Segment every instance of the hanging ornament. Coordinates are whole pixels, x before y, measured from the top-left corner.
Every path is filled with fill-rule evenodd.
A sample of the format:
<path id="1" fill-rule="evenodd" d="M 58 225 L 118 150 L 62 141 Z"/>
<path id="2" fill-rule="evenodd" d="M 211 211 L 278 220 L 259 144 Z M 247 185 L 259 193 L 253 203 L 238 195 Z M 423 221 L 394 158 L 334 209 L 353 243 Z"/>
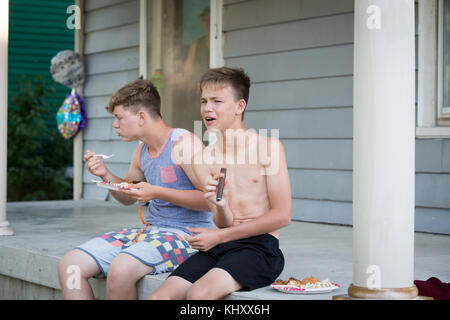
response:
<path id="1" fill-rule="evenodd" d="M 54 80 L 63 85 L 72 89 L 70 94 L 68 94 L 57 112 L 56 117 L 57 127 L 64 139 L 69 139 L 75 137 L 77 133 L 81 131 L 85 125 L 87 117 L 83 100 L 76 90 L 79 87 L 83 84 L 85 79 L 84 66 L 79 54 L 74 52 L 71 50 L 65 50 L 60 52 L 54 57 L 52 58 L 50 71 Z"/>
<path id="2" fill-rule="evenodd" d="M 67 95 L 63 103 L 59 109 L 56 116 L 57 126 L 59 131 L 64 139 L 69 139 L 74 137 L 79 132 L 80 132 L 85 125 L 86 121 L 86 114 L 83 101 L 77 92 L 73 88 L 71 94 Z"/>
<path id="3" fill-rule="evenodd" d="M 70 88 L 75 89 L 79 87 L 84 83 L 85 77 L 84 67 L 83 63 L 79 54 L 74 52 L 71 50 L 66 50 L 59 52 L 56 56 L 51 59 L 51 66 L 50 71 L 54 80 L 61 84 Z"/>

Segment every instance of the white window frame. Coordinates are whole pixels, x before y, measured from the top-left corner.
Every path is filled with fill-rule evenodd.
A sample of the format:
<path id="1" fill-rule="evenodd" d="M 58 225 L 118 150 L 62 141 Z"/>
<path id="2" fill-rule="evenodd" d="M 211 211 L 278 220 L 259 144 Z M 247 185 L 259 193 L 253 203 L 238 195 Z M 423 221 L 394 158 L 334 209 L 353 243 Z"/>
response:
<path id="1" fill-rule="evenodd" d="M 439 0 L 438 11 L 438 88 L 437 92 L 438 98 L 438 119 L 443 119 L 450 120 L 450 107 L 448 106 L 444 107 L 443 104 L 443 58 L 444 58 L 443 51 L 443 31 L 444 19 L 443 21 L 444 13 L 444 0 Z"/>
<path id="2" fill-rule="evenodd" d="M 223 56 L 224 37 L 223 30 L 223 0 L 211 0 L 211 7 L 210 11 L 211 13 L 210 36 L 210 68 L 215 68 L 224 66 L 225 64 Z"/>
<path id="3" fill-rule="evenodd" d="M 223 51 L 223 41 L 224 41 L 222 24 L 223 8 L 223 0 L 211 0 L 210 12 L 211 16 L 210 33 L 210 68 L 212 68 L 224 66 Z M 147 14 L 148 10 L 147 5 L 147 0 L 140 0 L 140 29 L 139 52 L 139 75 L 145 79 L 147 78 L 148 73 L 148 69 L 150 66 L 153 75 L 153 69 L 157 69 L 158 62 L 152 61 L 150 65 L 149 65 L 147 47 L 148 49 L 147 36 L 147 28 L 148 18 Z M 153 4 L 152 11 L 160 12 L 162 16 L 162 0 L 153 0 Z M 153 31 L 152 38 L 159 37 L 161 36 L 161 32 L 156 28 L 152 28 Z"/>
<path id="4" fill-rule="evenodd" d="M 440 114 L 442 99 L 442 83 L 440 73 L 442 69 L 442 44 L 439 39 L 442 32 L 442 15 L 442 10 L 443 0 L 418 0 L 418 68 L 417 117 L 416 138 L 450 138 L 450 119 L 445 118 Z"/>
<path id="5" fill-rule="evenodd" d="M 147 79 L 147 58 L 148 52 L 147 47 L 147 29 L 148 23 L 147 18 L 147 0 L 140 0 L 140 6 L 139 10 L 140 14 L 139 21 L 139 76 L 143 78 L 143 79 Z"/>

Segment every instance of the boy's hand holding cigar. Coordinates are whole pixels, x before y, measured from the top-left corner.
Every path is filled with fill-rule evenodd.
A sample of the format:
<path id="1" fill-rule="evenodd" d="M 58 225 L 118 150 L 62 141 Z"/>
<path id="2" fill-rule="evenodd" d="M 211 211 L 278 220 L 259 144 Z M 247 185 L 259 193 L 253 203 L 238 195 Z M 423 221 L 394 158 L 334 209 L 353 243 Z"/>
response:
<path id="1" fill-rule="evenodd" d="M 217 227 L 222 228 L 228 227 L 232 225 L 234 220 L 232 211 L 229 206 L 227 198 L 228 192 L 226 185 L 226 169 L 222 168 L 221 172 L 208 182 L 204 195 L 208 202 L 214 205 L 215 207 L 210 206 L 213 212 L 213 220 Z"/>
<path id="2" fill-rule="evenodd" d="M 209 180 L 206 186 L 204 195 L 207 200 L 219 208 L 224 209 L 228 207 L 228 203 L 227 199 L 228 191 L 226 187 L 226 169 L 222 167 L 221 173 L 215 176 L 214 179 Z"/>

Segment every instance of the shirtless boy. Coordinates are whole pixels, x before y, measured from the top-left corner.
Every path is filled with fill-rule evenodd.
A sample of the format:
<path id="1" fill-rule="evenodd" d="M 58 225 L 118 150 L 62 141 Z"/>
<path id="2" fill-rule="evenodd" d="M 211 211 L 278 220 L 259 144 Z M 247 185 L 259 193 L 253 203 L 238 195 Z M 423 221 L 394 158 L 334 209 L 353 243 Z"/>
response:
<path id="1" fill-rule="evenodd" d="M 150 295 L 148 299 L 219 299 L 235 291 L 256 289 L 270 284 L 279 276 L 284 266 L 284 258 L 279 246 L 279 229 L 289 224 L 291 216 L 291 196 L 290 185 L 284 150 L 278 139 L 256 134 L 254 131 L 245 129 L 242 122 L 249 95 L 250 80 L 243 70 L 227 68 L 210 69 L 201 79 L 201 113 L 207 129 L 216 133 L 217 141 L 198 152 L 191 158 L 181 153 L 177 153 L 177 161 L 204 186 L 204 194 L 213 213 L 213 219 L 219 229 L 199 228 L 187 228 L 191 235 L 186 237 L 192 247 L 200 250 L 176 269 L 159 288 Z M 224 193 L 222 200 L 216 201 L 217 186 L 221 168 L 227 168 Z M 182 142 L 201 148 L 201 141 L 186 135 Z"/>
<path id="2" fill-rule="evenodd" d="M 126 181 L 142 181 L 131 186 L 136 190 L 109 191 L 121 204 L 130 205 L 138 201 L 150 201 L 144 221 L 152 225 L 141 228 L 126 228 L 116 232 L 110 232 L 90 240 L 67 253 L 60 261 L 58 267 L 59 278 L 64 299 L 93 299 L 94 295 L 88 281 L 90 277 L 98 275 L 107 276 L 106 287 L 106 299 L 137 299 L 136 284 L 144 275 L 171 271 L 195 252 L 183 237 L 187 235 L 186 227 L 194 225 L 199 227 L 214 228 L 208 205 L 201 191 L 195 189 L 197 182 L 188 179 L 187 175 L 172 161 L 172 151 L 179 143 L 178 138 L 191 133 L 183 129 L 169 127 L 163 122 L 160 112 L 160 96 L 153 84 L 145 80 L 136 80 L 119 89 L 110 99 L 108 111 L 114 115 L 113 126 L 123 141 L 143 141 L 133 153 L 129 169 L 124 179 L 116 176 L 105 166 L 104 161 L 93 152 L 87 149 L 85 156 L 86 167 L 90 173 L 108 182 L 119 183 Z M 75 267 L 81 272 L 78 287 L 70 282 Z"/>

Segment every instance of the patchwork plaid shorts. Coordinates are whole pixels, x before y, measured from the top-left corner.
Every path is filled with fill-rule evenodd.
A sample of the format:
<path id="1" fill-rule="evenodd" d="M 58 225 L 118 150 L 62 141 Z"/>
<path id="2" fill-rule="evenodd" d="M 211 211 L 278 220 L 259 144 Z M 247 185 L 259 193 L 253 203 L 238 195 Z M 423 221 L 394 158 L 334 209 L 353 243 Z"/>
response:
<path id="1" fill-rule="evenodd" d="M 189 235 L 179 229 L 159 227 L 151 225 L 140 234 L 141 228 L 124 228 L 119 231 L 106 233 L 98 237 L 92 239 L 75 248 L 83 251 L 91 256 L 95 260 L 104 276 L 107 275 L 111 261 L 120 253 L 125 253 L 131 255 L 139 261 L 149 266 L 153 267 L 154 271 L 149 274 L 156 274 L 164 272 L 171 272 L 179 265 L 197 251 L 191 248 L 188 242 L 184 239 L 184 235 Z M 135 243 L 134 241 L 139 233 L 139 237 Z"/>

